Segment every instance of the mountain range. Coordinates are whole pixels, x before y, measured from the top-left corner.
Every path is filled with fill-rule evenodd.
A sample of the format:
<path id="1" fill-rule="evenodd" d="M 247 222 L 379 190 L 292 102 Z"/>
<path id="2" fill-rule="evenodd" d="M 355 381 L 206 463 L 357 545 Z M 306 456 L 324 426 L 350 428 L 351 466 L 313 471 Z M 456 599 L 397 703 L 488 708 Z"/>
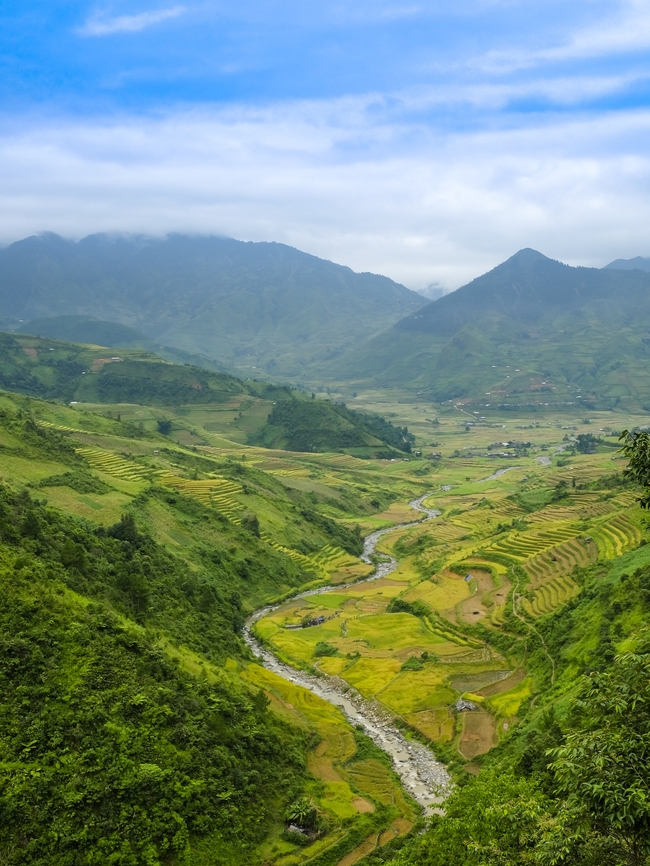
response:
<path id="1" fill-rule="evenodd" d="M 84 334 L 48 330 L 44 318 L 82 316 L 118 323 L 141 332 L 155 343 L 249 372 L 299 380 L 308 366 L 315 368 L 354 345 L 360 338 L 377 334 L 427 303 L 424 297 L 385 277 L 355 271 L 277 243 L 247 243 L 227 238 L 172 235 L 162 238 L 92 235 L 76 242 L 49 233 L 20 240 L 0 251 L 0 325 L 6 330 L 25 330 L 26 323 L 38 319 L 37 333 L 92 342 L 96 329 Z"/>
<path id="2" fill-rule="evenodd" d="M 365 342 L 330 366 L 326 373 L 332 378 L 351 382 L 361 387 L 368 384 L 416 389 L 436 400 L 478 399 L 482 406 L 561 405 L 583 402 L 588 406 L 650 405 L 650 378 L 646 372 L 650 358 L 650 273 L 644 270 L 610 266 L 600 269 L 569 266 L 526 248 L 481 277 L 400 320 L 386 332 Z"/>

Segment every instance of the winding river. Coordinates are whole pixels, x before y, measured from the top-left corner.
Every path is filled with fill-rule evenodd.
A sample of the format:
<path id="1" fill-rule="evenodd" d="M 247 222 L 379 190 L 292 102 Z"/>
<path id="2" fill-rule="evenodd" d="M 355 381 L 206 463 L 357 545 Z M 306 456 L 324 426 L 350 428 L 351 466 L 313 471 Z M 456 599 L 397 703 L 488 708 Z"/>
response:
<path id="1" fill-rule="evenodd" d="M 450 778 L 443 764 L 437 761 L 427 747 L 415 741 L 408 741 L 395 725 L 390 714 L 375 702 L 368 702 L 342 679 L 323 675 L 315 676 L 296 669 L 281 661 L 270 651 L 256 640 L 251 630 L 253 624 L 281 605 L 261 607 L 246 620 L 243 632 L 244 639 L 266 668 L 295 684 L 306 688 L 339 708 L 352 724 L 361 726 L 366 734 L 391 757 L 394 767 L 407 791 L 429 813 L 443 800 L 450 784 Z M 405 523 L 379 530 L 366 537 L 361 560 L 370 564 L 379 539 L 389 533 L 414 523 Z M 397 560 L 390 555 L 378 563 L 373 574 L 358 581 L 376 580 L 385 577 L 397 568 Z M 414 509 L 424 514 L 423 523 L 440 515 L 438 510 L 426 508 L 423 503 L 432 494 L 428 493 L 408 504 Z M 341 588 L 333 585 L 299 593 L 292 599 L 297 599 L 329 592 Z"/>

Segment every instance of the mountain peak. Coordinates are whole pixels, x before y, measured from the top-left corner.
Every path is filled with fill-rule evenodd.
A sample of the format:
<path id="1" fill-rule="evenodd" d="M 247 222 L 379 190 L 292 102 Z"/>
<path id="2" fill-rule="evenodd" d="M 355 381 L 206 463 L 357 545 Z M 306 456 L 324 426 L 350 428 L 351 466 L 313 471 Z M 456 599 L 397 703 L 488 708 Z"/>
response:
<path id="1" fill-rule="evenodd" d="M 523 248 L 501 264 L 515 263 L 536 264 L 542 262 L 553 262 L 554 260 L 531 248 Z"/>

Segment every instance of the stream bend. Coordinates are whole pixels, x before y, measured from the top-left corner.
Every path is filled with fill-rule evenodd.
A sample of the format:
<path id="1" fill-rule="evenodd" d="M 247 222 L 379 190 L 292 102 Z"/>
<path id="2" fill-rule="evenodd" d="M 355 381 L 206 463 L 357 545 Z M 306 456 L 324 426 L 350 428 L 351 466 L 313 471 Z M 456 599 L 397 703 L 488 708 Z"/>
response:
<path id="1" fill-rule="evenodd" d="M 271 651 L 261 645 L 253 635 L 251 629 L 254 623 L 281 605 L 262 607 L 247 618 L 243 630 L 244 640 L 260 659 L 265 667 L 292 683 L 306 688 L 340 709 L 352 724 L 360 726 L 373 742 L 389 755 L 405 789 L 429 813 L 444 800 L 450 786 L 450 777 L 444 765 L 438 761 L 427 747 L 415 741 L 408 741 L 395 725 L 390 714 L 377 703 L 366 700 L 342 679 L 325 675 L 315 676 L 294 668 L 278 659 Z M 376 531 L 365 538 L 361 560 L 371 564 L 371 558 L 381 537 L 400 528 L 415 524 L 407 522 Z M 373 574 L 358 581 L 376 580 L 386 576 L 397 568 L 397 560 L 391 556 L 378 564 Z M 424 508 L 423 502 L 433 494 L 428 493 L 409 503 L 412 508 L 425 514 L 422 523 L 435 518 L 442 513 L 435 509 Z M 293 598 L 298 599 L 331 591 L 340 588 L 333 585 L 296 594 Z"/>

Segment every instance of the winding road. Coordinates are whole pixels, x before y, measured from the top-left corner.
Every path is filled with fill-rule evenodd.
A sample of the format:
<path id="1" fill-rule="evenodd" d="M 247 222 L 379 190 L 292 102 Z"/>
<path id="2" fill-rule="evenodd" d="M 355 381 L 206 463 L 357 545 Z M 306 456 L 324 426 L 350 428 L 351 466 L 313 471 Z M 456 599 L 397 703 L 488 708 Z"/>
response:
<path id="1" fill-rule="evenodd" d="M 259 658 L 265 667 L 284 678 L 311 691 L 340 709 L 352 724 L 361 726 L 367 735 L 390 756 L 405 788 L 418 803 L 430 814 L 444 799 L 450 787 L 450 778 L 444 765 L 437 761 L 427 747 L 415 741 L 408 741 L 395 725 L 389 713 L 375 703 L 368 702 L 342 679 L 323 675 L 315 676 L 296 669 L 278 659 L 275 655 L 256 640 L 251 630 L 254 623 L 281 605 L 261 607 L 246 620 L 243 631 L 244 640 Z M 370 564 L 379 539 L 389 533 L 414 523 L 403 523 L 377 531 L 366 537 L 361 560 Z M 391 556 L 378 563 L 373 574 L 358 581 L 376 580 L 386 576 L 397 568 L 397 560 Z M 425 522 L 441 515 L 438 510 L 424 507 L 423 503 L 432 494 L 428 493 L 408 504 L 414 509 L 426 515 L 420 522 Z M 299 593 L 293 599 L 304 598 L 342 588 L 333 585 Z"/>

